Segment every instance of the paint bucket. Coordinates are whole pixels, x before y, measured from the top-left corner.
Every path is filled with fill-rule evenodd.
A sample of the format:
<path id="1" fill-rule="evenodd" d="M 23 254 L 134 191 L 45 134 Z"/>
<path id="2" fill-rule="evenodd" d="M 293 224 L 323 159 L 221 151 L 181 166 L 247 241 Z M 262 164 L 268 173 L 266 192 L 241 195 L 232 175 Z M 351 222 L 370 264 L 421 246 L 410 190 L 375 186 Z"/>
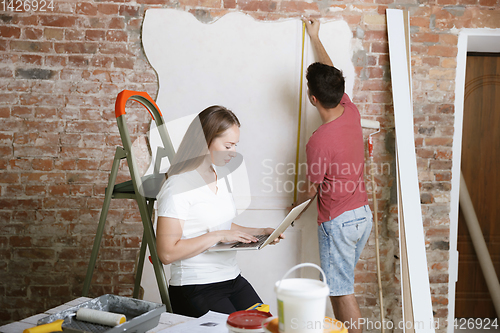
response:
<path id="1" fill-rule="evenodd" d="M 304 263 L 295 266 L 286 273 L 281 280 L 276 282 L 275 287 L 275 291 L 277 295 L 278 306 L 279 328 L 279 333 L 323 333 L 327 297 L 329 294 L 329 286 L 324 282 L 326 278 L 322 269 L 317 265 L 310 263 Z M 302 267 L 312 267 L 318 269 L 322 275 L 323 281 L 303 278 L 295 278 L 285 279 L 290 273 Z"/>

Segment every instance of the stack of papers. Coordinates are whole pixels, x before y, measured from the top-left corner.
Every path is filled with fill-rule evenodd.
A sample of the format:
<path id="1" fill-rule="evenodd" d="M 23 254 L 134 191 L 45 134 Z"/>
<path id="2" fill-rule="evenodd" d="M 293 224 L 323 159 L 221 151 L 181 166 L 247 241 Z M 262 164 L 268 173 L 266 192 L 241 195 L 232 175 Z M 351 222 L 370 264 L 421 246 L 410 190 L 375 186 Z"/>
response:
<path id="1" fill-rule="evenodd" d="M 208 313 L 199 318 L 194 319 L 184 323 L 171 327 L 164 329 L 158 333 L 184 333 L 188 332 L 193 333 L 228 333 L 228 328 L 226 327 L 226 323 L 228 316 L 227 314 L 218 313 L 218 312 L 209 311 Z"/>

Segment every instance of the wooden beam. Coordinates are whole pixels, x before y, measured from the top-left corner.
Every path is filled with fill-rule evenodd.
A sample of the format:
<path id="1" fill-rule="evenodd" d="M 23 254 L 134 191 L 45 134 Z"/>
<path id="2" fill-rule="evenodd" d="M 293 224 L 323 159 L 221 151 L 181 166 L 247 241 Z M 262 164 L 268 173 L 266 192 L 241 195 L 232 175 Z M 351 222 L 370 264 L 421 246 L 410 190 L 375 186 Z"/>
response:
<path id="1" fill-rule="evenodd" d="M 403 299 L 403 307 L 404 327 L 404 331 L 413 333 L 434 332 L 434 327 L 430 289 L 420 202 L 420 197 L 414 138 L 414 130 L 412 100 L 409 28 L 409 16 L 401 10 L 387 9 L 387 17 L 390 63 L 396 130 L 397 164 L 398 180 L 398 203 L 400 234 L 401 283 Z"/>

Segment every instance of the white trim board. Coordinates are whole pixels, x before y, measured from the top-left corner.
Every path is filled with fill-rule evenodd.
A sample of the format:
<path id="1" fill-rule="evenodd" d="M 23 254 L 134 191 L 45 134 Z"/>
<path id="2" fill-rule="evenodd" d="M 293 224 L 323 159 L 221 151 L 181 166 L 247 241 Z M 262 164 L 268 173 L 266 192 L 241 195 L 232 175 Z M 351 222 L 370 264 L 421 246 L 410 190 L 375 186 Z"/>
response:
<path id="1" fill-rule="evenodd" d="M 459 34 L 457 59 L 455 97 L 455 120 L 452 153 L 452 172 L 450 200 L 450 233 L 449 280 L 448 287 L 449 293 L 448 297 L 449 301 L 448 312 L 448 333 L 454 333 L 455 300 L 456 284 L 458 277 L 458 254 L 457 249 L 459 202 L 460 174 L 462 143 L 463 119 L 464 98 L 467 52 L 500 52 L 500 29 L 462 29 Z"/>
<path id="2" fill-rule="evenodd" d="M 401 190 L 399 194 L 401 204 L 398 208 L 401 217 L 400 225 L 403 229 L 405 248 L 399 248 L 404 252 L 400 257 L 402 261 L 406 256 L 408 272 L 404 272 L 405 263 L 401 264 L 403 304 L 411 304 L 411 306 L 403 306 L 403 315 L 406 320 L 412 320 L 411 329 L 407 327 L 406 321 L 404 331 L 415 332 L 434 332 L 432 307 L 422 219 L 414 138 L 413 107 L 412 108 L 409 50 L 409 19 L 402 10 L 387 9 L 387 18 L 391 75 L 396 132 L 398 175 L 398 184 Z M 407 287 L 409 283 L 409 291 Z"/>

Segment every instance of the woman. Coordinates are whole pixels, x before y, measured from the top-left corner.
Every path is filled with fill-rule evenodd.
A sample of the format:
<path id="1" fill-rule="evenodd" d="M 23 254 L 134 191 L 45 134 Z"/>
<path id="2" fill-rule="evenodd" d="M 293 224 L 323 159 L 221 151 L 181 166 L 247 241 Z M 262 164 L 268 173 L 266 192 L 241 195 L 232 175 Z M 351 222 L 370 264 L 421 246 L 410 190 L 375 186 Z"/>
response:
<path id="1" fill-rule="evenodd" d="M 227 314 L 242 310 L 262 301 L 248 282 L 241 275 L 236 260 L 236 251 L 206 252 L 207 249 L 219 242 L 229 242 L 238 241 L 248 243 L 258 240 L 252 235 L 271 234 L 274 228 L 247 228 L 231 222 L 237 214 L 231 191 L 230 174 L 226 180 L 217 177 L 222 173 L 221 169 L 236 155 L 235 148 L 239 140 L 240 124 L 234 113 L 221 106 L 211 106 L 200 113 L 190 125 L 166 175 L 167 179 L 163 185 L 158 195 L 157 251 L 160 259 L 164 264 L 171 264 L 171 277 L 169 289 L 170 298 L 174 312 L 183 315 L 198 317 L 211 310 Z M 272 242 L 277 244 L 283 235 Z"/>

